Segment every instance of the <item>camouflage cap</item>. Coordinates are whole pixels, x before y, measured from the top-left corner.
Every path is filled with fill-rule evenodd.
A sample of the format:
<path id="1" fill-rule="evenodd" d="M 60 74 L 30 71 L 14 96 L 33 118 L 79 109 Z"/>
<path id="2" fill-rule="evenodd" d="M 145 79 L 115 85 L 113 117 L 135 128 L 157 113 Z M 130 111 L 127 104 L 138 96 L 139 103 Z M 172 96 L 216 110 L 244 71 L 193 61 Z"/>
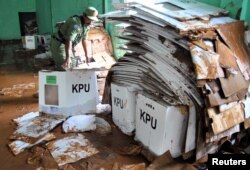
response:
<path id="1" fill-rule="evenodd" d="M 85 11 L 86 16 L 91 20 L 96 21 L 98 21 L 97 14 L 98 16 L 98 11 L 93 7 L 88 7 Z"/>

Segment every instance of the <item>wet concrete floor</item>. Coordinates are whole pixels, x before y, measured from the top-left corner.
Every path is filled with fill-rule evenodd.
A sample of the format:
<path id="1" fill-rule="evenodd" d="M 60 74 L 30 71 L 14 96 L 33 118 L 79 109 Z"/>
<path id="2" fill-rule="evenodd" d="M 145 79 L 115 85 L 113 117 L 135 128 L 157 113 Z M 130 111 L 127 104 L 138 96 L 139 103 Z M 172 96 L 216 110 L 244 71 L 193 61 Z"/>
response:
<path id="1" fill-rule="evenodd" d="M 0 66 L 0 90 L 8 88 L 13 91 L 13 85 L 24 84 L 32 84 L 33 88 L 22 90 L 17 90 L 12 93 L 0 94 L 0 132 L 1 136 L 0 145 L 0 169 L 3 170 L 32 170 L 42 166 L 45 169 L 58 169 L 57 165 L 48 151 L 43 151 L 42 158 L 34 158 L 35 152 L 39 150 L 45 150 L 45 147 L 41 146 L 31 148 L 16 156 L 15 157 L 7 146 L 11 141 L 9 138 L 14 131 L 15 131 L 16 125 L 12 120 L 29 112 L 38 111 L 38 99 L 32 96 L 38 91 L 38 72 L 17 69 L 15 66 L 7 65 L 5 66 Z M 135 143 L 132 137 L 122 134 L 120 130 L 112 123 L 110 114 L 102 117 L 110 122 L 112 127 L 112 133 L 105 136 L 102 136 L 94 132 L 88 132 L 82 133 L 86 138 L 90 140 L 95 147 L 99 150 L 99 153 L 89 158 L 82 159 L 74 163 L 70 164 L 70 168 L 79 169 L 112 169 L 113 165 L 118 163 L 119 165 L 139 163 L 145 162 L 147 166 L 148 164 L 147 160 L 142 156 L 125 156 L 120 154 L 120 149 Z M 61 125 L 51 131 L 59 138 L 69 135 L 70 134 L 62 134 Z M 27 159 L 32 160 L 28 165 Z"/>

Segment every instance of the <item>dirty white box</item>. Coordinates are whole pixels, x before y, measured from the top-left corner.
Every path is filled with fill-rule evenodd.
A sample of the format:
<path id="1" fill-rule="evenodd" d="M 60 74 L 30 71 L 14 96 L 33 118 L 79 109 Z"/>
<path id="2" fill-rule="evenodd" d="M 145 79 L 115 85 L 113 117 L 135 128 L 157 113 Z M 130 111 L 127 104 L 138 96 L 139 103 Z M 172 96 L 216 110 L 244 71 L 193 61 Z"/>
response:
<path id="1" fill-rule="evenodd" d="M 245 40 L 247 45 L 250 46 L 250 30 L 246 30 L 248 31 L 245 31 Z"/>
<path id="2" fill-rule="evenodd" d="M 35 35 L 31 35 L 33 36 L 22 36 L 22 40 L 23 48 L 28 49 L 36 49 L 38 44 L 37 43 L 37 36 Z"/>
<path id="3" fill-rule="evenodd" d="M 195 149 L 196 145 L 196 140 L 197 142 L 196 135 L 196 111 L 194 103 L 193 105 L 192 103 L 189 107 L 188 123 L 187 127 L 187 131 L 185 145 L 185 153 L 187 153 Z"/>
<path id="4" fill-rule="evenodd" d="M 132 135 L 134 130 L 135 130 L 135 101 L 136 97 L 135 94 L 136 92 L 134 88 L 127 86 L 119 84 L 111 83 L 111 87 L 112 107 L 112 118 L 114 123 L 120 128 L 122 132 L 128 135 Z"/>
<path id="5" fill-rule="evenodd" d="M 147 96 L 140 94 L 137 95 L 136 112 L 136 130 L 135 139 L 140 141 L 144 145 L 152 152 L 158 156 L 163 154 L 169 150 L 173 158 L 180 156 L 182 154 L 185 143 L 186 130 L 187 126 L 188 114 L 188 109 L 183 106 L 169 106 L 163 103 L 156 100 L 157 99 L 152 99 Z"/>
<path id="6" fill-rule="evenodd" d="M 49 46 L 51 38 L 51 35 L 49 34 L 43 34 L 45 35 L 40 35 L 36 36 L 38 37 L 38 45 L 42 46 L 46 47 L 44 46 Z"/>
<path id="7" fill-rule="evenodd" d="M 76 115 L 80 114 L 89 113 L 95 113 L 98 100 L 98 89 L 96 76 L 95 71 L 87 70 L 74 70 L 68 71 L 63 72 L 55 71 L 47 72 L 49 71 L 39 71 L 39 111 L 44 112 L 50 114 L 66 116 Z"/>

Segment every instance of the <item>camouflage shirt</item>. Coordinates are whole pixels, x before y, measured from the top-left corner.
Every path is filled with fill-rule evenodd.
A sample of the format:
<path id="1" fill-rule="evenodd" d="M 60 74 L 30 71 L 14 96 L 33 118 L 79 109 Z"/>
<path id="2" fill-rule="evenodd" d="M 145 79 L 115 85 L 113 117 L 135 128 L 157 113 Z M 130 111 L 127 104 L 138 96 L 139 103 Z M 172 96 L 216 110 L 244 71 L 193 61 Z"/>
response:
<path id="1" fill-rule="evenodd" d="M 84 25 L 82 16 L 72 16 L 74 17 L 70 17 L 60 29 L 60 31 L 63 37 L 66 41 L 72 41 L 72 45 L 75 46 L 83 39 L 87 39 L 88 33 L 88 32 L 90 28 L 88 25 Z M 61 36 L 60 38 L 62 38 Z"/>

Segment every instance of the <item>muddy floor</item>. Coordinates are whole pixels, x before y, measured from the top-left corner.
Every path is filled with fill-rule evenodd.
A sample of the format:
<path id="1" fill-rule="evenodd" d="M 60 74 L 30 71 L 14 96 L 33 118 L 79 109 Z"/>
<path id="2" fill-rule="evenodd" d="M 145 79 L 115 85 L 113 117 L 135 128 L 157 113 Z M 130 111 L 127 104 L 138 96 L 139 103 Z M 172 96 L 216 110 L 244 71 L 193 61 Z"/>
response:
<path id="1" fill-rule="evenodd" d="M 16 68 L 15 66 L 8 65 L 6 66 L 0 66 L 0 90 L 6 89 L 5 93 L 0 95 L 0 132 L 1 136 L 0 145 L 0 170 L 13 170 L 17 169 L 32 170 L 42 166 L 45 169 L 58 169 L 57 165 L 53 158 L 43 145 L 41 145 L 28 149 L 16 156 L 14 156 L 8 146 L 11 141 L 9 138 L 16 128 L 16 124 L 11 120 L 29 112 L 38 111 L 38 99 L 33 96 L 38 91 L 38 73 L 31 71 Z M 134 156 L 129 156 L 123 155 L 121 151 L 123 148 L 135 143 L 132 137 L 123 134 L 112 122 L 110 113 L 109 115 L 100 115 L 111 124 L 112 132 L 104 136 L 93 131 L 81 133 L 99 150 L 99 153 L 88 158 L 82 159 L 66 167 L 66 169 L 111 169 L 115 166 L 120 165 L 144 163 L 148 166 L 148 162 L 142 155 Z M 63 134 L 61 128 L 61 124 L 51 131 L 59 138 L 69 135 L 70 134 Z M 14 87 L 18 87 L 18 85 L 30 85 L 30 88 L 23 89 Z"/>

